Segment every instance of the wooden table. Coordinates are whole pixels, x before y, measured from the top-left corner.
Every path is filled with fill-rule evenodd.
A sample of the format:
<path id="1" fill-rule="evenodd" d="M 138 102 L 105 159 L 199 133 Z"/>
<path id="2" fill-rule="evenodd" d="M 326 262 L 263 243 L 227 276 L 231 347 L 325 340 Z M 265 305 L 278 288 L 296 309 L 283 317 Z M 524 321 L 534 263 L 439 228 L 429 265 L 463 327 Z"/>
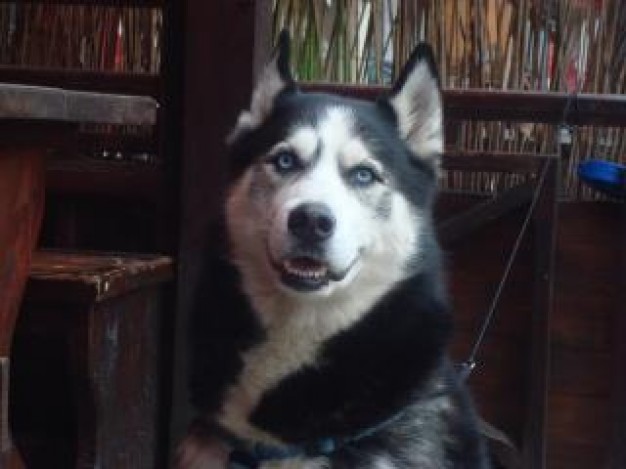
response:
<path id="1" fill-rule="evenodd" d="M 162 419 L 165 399 L 160 385 L 166 350 L 163 334 L 169 311 L 166 305 L 167 286 L 175 274 L 171 258 L 155 255 L 37 250 L 34 255 L 13 339 L 11 381 L 11 411 L 13 436 L 27 467 L 74 468 L 155 468 L 165 459 L 159 443 L 166 431 Z"/>
<path id="2" fill-rule="evenodd" d="M 15 326 L 25 282 L 30 268 L 32 254 L 37 242 L 45 201 L 45 179 L 44 174 L 45 154 L 58 143 L 63 135 L 74 131 L 77 124 L 90 123 L 141 125 L 155 125 L 158 105 L 152 98 L 71 91 L 57 88 L 37 87 L 0 83 L 0 469 L 24 467 L 11 441 L 8 418 L 10 350 Z"/>

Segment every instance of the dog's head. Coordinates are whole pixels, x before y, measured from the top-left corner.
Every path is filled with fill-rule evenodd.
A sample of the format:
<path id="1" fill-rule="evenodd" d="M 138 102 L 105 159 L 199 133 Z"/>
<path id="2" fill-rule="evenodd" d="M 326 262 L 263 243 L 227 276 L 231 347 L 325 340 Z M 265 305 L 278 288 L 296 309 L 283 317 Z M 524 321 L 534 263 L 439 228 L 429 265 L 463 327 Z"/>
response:
<path id="1" fill-rule="evenodd" d="M 300 92 L 289 71 L 289 39 L 282 34 L 274 57 L 264 71 L 253 93 L 250 108 L 242 113 L 230 137 L 232 183 L 227 202 L 226 215 L 233 259 L 249 288 L 257 295 L 279 294 L 314 300 L 348 292 L 353 285 L 365 286 L 396 282 L 418 269 L 431 235 L 430 207 L 438 173 L 443 144 L 441 98 L 439 81 L 431 49 L 423 44 L 417 47 L 390 93 L 374 103 L 348 99 L 332 95 Z"/>

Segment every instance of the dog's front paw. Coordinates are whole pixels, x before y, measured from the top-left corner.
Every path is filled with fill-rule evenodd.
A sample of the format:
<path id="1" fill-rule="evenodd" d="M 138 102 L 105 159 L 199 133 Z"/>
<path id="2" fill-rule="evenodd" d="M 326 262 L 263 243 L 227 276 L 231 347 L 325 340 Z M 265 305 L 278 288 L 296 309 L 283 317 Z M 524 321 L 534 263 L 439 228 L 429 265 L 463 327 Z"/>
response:
<path id="1" fill-rule="evenodd" d="M 174 466 L 175 469 L 227 469 L 229 457 L 229 449 L 219 440 L 192 426 L 187 434 L 179 446 L 177 450 Z"/>

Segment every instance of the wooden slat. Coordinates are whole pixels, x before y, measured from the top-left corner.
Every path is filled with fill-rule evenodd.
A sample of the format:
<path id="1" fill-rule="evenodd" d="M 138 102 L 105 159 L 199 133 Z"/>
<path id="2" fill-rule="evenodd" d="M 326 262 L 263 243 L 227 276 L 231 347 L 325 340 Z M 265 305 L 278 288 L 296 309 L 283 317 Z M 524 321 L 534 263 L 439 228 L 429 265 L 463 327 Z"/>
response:
<path id="1" fill-rule="evenodd" d="M 146 95 L 156 98 L 160 97 L 162 84 L 159 75 L 147 73 L 108 72 L 102 71 L 71 69 L 60 69 L 33 67 L 20 67 L 0 65 L 0 82 L 40 86 L 48 86 L 83 91 L 104 92 L 137 95 Z"/>
<path id="2" fill-rule="evenodd" d="M 515 121 L 545 123 L 566 123 L 580 125 L 626 126 L 626 96 L 620 95 L 579 94 L 574 96 L 564 93 L 552 92 L 508 91 L 473 89 L 444 89 L 443 94 L 445 119 L 453 120 Z M 322 83 L 309 83 L 302 86 L 304 90 L 337 93 L 362 99 L 373 100 L 388 92 L 388 88 L 380 86 L 351 86 Z M 568 108 L 567 116 L 563 113 Z"/>
<path id="3" fill-rule="evenodd" d="M 174 272 L 173 260 L 169 257 L 154 255 L 92 253 L 80 252 L 39 250 L 34 254 L 28 281 L 28 293 L 40 301 L 60 301 L 81 303 L 98 302 L 125 294 L 135 290 L 171 280 Z"/>
<path id="4" fill-rule="evenodd" d="M 609 445 L 611 404 L 609 400 L 602 398 L 589 398 L 562 393 L 552 393 L 550 397 L 550 424 L 548 430 L 551 441 L 557 444 L 567 443 L 585 445 L 598 445 L 602 450 L 596 457 L 596 464 L 590 466 L 576 465 L 571 467 L 583 469 L 600 468 L 606 467 L 606 451 Z M 584 452 L 579 449 L 575 451 L 582 456 Z"/>
<path id="5" fill-rule="evenodd" d="M 553 343 L 551 358 L 551 380 L 550 387 L 551 393 L 560 393 L 583 397 L 604 399 L 611 393 L 612 370 L 611 372 L 612 355 L 607 351 L 588 349 L 582 349 L 577 347 L 561 345 L 555 347 Z"/>
<path id="6" fill-rule="evenodd" d="M 43 4 L 74 5 L 112 6 L 123 7 L 162 7 L 168 0 L 25 0 L 24 3 Z"/>
<path id="7" fill-rule="evenodd" d="M 531 343 L 529 357 L 529 368 L 530 372 L 523 444 L 524 467 L 528 469 L 542 469 L 546 467 L 546 449 L 547 443 L 546 428 L 547 424 L 550 351 L 550 329 L 554 292 L 554 269 L 556 238 L 558 186 L 559 176 L 559 161 L 555 158 L 545 160 L 546 176 L 533 217 L 535 234 L 534 238 L 535 242 L 534 306 L 531 321 Z"/>
<path id="8" fill-rule="evenodd" d="M 0 468 L 13 468 L 22 467 L 17 450 L 12 446 L 7 412 L 11 403 L 9 393 L 9 381 L 10 356 L 14 330 L 17 321 L 23 290 L 30 265 L 32 253 L 37 241 L 43 213 L 44 195 L 43 150 L 39 148 L 27 149 L 1 149 L 0 154 L 0 273 L 0 341 L 0 416 Z"/>
<path id="9" fill-rule="evenodd" d="M 52 194 L 73 195 L 100 195 L 146 199 L 155 199 L 159 196 L 164 176 L 164 172 L 162 166 L 125 163 L 72 160 L 52 162 L 48 165 L 46 173 L 47 183 L 47 191 Z"/>
<path id="10" fill-rule="evenodd" d="M 10 372 L 9 368 L 10 362 L 9 357 L 0 356 L 0 462 L 2 462 L 2 455 L 9 452 L 12 446 L 9 427 L 9 380 Z"/>
<path id="11" fill-rule="evenodd" d="M 438 236 L 442 244 L 447 247 L 456 240 L 466 236 L 489 223 L 514 209 L 524 205 L 530 201 L 533 192 L 533 188 L 532 184 L 524 184 L 505 191 L 494 198 L 478 204 L 463 212 L 440 222 L 437 227 Z"/>
<path id="12" fill-rule="evenodd" d="M 621 219 L 619 240 L 620 246 L 620 264 L 618 275 L 621 288 L 621 297 L 618 302 L 618 306 L 615 311 L 613 344 L 614 344 L 613 357 L 614 362 L 613 371 L 614 380 L 612 406 L 613 404 L 612 435 L 609 465 L 609 469 L 617 469 L 626 467 L 626 447 L 624 440 L 626 433 L 626 374 L 624 370 L 626 366 L 626 199 L 621 204 L 620 215 Z M 626 190 L 626 174 L 623 174 L 622 184 Z"/>
<path id="13" fill-rule="evenodd" d="M 447 119 L 462 119 L 498 121 L 519 121 L 553 123 L 565 122 L 578 125 L 605 125 L 626 126 L 626 95 L 614 95 L 580 94 L 572 96 L 565 93 L 547 92 L 518 92 L 487 90 L 465 90 L 455 89 L 444 91 L 445 115 Z M 568 107 L 567 116 L 563 113 Z"/>
<path id="14" fill-rule="evenodd" d="M 135 125 L 152 125 L 156 124 L 158 104 L 153 98 L 145 96 L 134 96 L 76 91 L 58 88 L 40 87 L 0 83 L 0 120 L 32 120 L 54 122 L 96 123 Z"/>
<path id="15" fill-rule="evenodd" d="M 545 160 L 546 156 L 542 155 L 527 153 L 515 153 L 477 152 L 465 151 L 459 152 L 447 150 L 443 155 L 442 166 L 444 170 L 480 172 L 521 173 L 521 174 L 536 173 Z"/>

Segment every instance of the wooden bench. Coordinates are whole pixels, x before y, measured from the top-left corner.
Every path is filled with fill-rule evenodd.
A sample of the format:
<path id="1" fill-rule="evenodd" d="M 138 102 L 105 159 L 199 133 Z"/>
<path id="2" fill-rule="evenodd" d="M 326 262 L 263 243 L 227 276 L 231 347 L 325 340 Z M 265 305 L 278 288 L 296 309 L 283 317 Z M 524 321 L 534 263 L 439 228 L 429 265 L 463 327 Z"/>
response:
<path id="1" fill-rule="evenodd" d="M 166 283 L 173 278 L 173 262 L 168 257 L 39 251 L 35 253 L 20 315 L 16 326 L 11 357 L 11 418 L 14 440 L 27 467 L 62 467 L 155 468 L 161 428 L 162 412 L 168 412 L 160 394 L 164 336 L 163 297 Z"/>

